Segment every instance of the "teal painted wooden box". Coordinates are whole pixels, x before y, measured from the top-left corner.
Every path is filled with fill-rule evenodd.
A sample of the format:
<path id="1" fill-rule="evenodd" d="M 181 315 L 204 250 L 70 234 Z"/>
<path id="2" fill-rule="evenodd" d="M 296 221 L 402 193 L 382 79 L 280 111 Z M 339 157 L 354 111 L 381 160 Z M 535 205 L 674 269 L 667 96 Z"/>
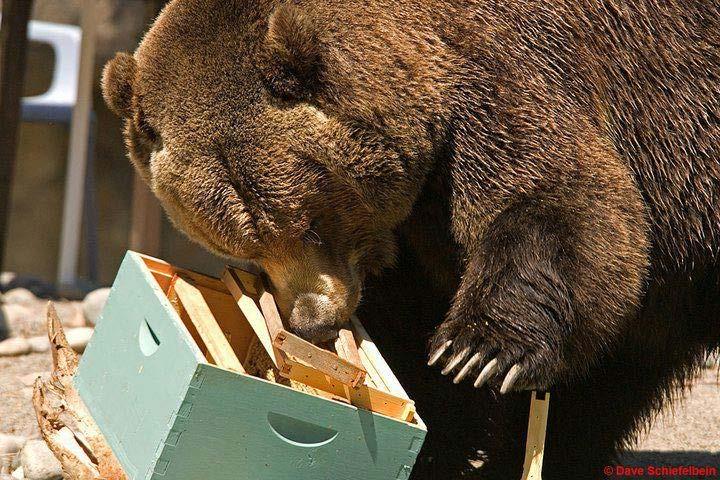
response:
<path id="1" fill-rule="evenodd" d="M 123 262 L 94 335 L 82 358 L 75 382 L 78 391 L 130 479 L 217 480 L 356 480 L 407 479 L 425 438 L 426 428 L 418 416 L 410 423 L 388 417 L 333 400 L 305 393 L 255 377 L 218 368 L 208 361 L 148 265 L 157 261 L 129 251 Z"/>

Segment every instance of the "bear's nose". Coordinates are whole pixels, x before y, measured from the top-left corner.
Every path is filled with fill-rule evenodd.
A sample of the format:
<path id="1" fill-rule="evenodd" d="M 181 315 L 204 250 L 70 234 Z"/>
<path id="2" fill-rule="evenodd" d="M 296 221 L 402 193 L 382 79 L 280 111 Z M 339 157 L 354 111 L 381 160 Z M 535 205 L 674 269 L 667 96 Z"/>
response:
<path id="1" fill-rule="evenodd" d="M 306 293 L 298 296 L 294 302 L 290 317 L 288 320 L 288 325 L 291 330 L 301 337 L 316 344 L 325 342 L 336 338 L 338 333 L 338 325 L 341 324 L 337 310 L 333 305 L 328 296 L 322 294 Z"/>

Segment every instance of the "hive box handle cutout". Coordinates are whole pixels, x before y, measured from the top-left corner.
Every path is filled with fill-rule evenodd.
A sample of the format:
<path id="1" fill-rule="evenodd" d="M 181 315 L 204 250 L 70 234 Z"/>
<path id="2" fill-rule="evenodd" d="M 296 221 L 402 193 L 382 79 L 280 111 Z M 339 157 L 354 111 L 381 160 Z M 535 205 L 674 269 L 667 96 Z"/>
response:
<path id="1" fill-rule="evenodd" d="M 140 349 L 145 356 L 148 357 L 152 355 L 159 349 L 160 341 L 155 333 L 145 318 L 141 323 L 138 337 Z"/>
<path id="2" fill-rule="evenodd" d="M 314 448 L 323 446 L 329 444 L 338 437 L 338 431 L 291 417 L 273 412 L 269 412 L 267 416 L 269 426 L 275 435 L 286 443 L 296 446 L 308 448 Z"/>

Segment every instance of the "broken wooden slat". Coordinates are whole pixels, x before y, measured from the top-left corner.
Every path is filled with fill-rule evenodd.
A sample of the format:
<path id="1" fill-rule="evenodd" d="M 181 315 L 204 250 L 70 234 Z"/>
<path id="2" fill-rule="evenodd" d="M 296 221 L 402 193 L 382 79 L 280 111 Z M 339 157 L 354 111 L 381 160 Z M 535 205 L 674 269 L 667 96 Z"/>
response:
<path id="1" fill-rule="evenodd" d="M 274 338 L 273 345 L 290 357 L 301 363 L 309 366 L 345 384 L 355 387 L 363 384 L 366 373 L 363 369 L 343 359 L 339 358 L 336 354 L 320 348 L 287 331 L 282 331 Z"/>
<path id="2" fill-rule="evenodd" d="M 246 373 L 228 340 L 219 326 L 199 289 L 180 275 L 174 283 L 174 289 L 179 299 L 200 336 L 217 366 L 241 373 Z"/>
<path id="3" fill-rule="evenodd" d="M 353 387 L 364 384 L 366 373 L 361 363 L 354 364 L 329 351 L 322 349 L 303 339 L 285 330 L 273 296 L 264 286 L 262 279 L 258 277 L 256 288 L 258 292 L 260 308 L 265 319 L 274 345 L 279 350 L 290 357 L 294 357 L 299 361 L 318 370 L 327 375 Z"/>
<path id="4" fill-rule="evenodd" d="M 403 421 L 412 422 L 415 414 L 415 407 L 414 402 L 408 399 L 400 398 L 386 392 L 364 385 L 352 388 L 308 366 L 290 360 L 284 366 L 284 370 L 279 373 L 285 377 L 300 382 L 322 391 L 330 393 L 335 399 L 347 402 L 355 406 L 391 417 Z"/>
<path id="5" fill-rule="evenodd" d="M 258 293 L 259 299 L 258 299 L 261 310 L 267 324 L 273 342 L 281 332 L 285 331 L 277 306 L 273 296 L 264 286 L 260 278 L 259 277 L 256 283 L 256 288 Z"/>
<path id="6" fill-rule="evenodd" d="M 304 364 L 312 367 L 346 384 L 356 387 L 364 382 L 366 374 L 358 355 L 356 364 L 344 359 L 333 353 L 322 349 L 285 330 L 273 296 L 264 286 L 261 278 L 235 268 L 228 267 L 223 277 L 223 281 L 235 299 L 273 360 L 278 369 L 283 370 L 283 359 L 287 356 L 291 357 Z M 260 317 L 254 306 L 248 300 L 248 284 L 253 284 L 256 292 L 255 298 L 261 310 Z M 272 340 L 271 344 L 273 348 L 269 348 L 267 344 L 268 336 Z M 347 354 L 352 356 L 352 351 Z"/>
<path id="7" fill-rule="evenodd" d="M 522 480 L 541 480 L 547 422 L 549 409 L 550 394 L 546 391 L 543 398 L 538 398 L 537 391 L 532 392 L 530 411 L 529 415 L 525 457 Z"/>

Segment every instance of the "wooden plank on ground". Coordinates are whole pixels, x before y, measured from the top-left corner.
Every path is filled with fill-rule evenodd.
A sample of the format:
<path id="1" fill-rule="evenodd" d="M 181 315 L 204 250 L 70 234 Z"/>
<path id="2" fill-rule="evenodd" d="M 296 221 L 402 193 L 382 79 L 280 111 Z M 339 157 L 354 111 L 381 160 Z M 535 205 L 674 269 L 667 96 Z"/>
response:
<path id="1" fill-rule="evenodd" d="M 534 391 L 532 393 L 530 411 L 529 415 L 525 457 L 522 480 L 541 480 L 547 422 L 549 410 L 550 393 L 546 392 L 539 395 L 543 398 L 538 397 L 538 392 Z"/>
<path id="2" fill-rule="evenodd" d="M 180 302 L 183 306 L 217 366 L 237 372 L 246 373 L 228 340 L 218 324 L 200 290 L 187 279 L 180 276 L 174 281 L 174 289 Z"/>

